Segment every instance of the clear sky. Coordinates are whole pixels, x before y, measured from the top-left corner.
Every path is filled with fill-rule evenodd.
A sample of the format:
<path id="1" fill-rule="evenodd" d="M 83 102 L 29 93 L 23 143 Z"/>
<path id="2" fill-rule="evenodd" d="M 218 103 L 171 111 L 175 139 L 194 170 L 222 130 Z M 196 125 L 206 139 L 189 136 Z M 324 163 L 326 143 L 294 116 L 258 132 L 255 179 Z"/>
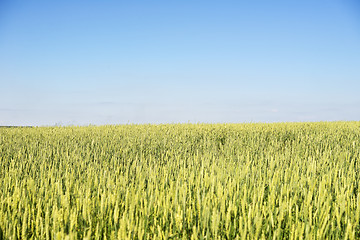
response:
<path id="1" fill-rule="evenodd" d="M 54 1 L 0 0 L 0 125 L 73 125 L 143 123 L 216 122 L 263 122 L 360 120 L 360 5 L 356 0 L 248 1 L 186 1 L 90 1 L 70 0 Z"/>

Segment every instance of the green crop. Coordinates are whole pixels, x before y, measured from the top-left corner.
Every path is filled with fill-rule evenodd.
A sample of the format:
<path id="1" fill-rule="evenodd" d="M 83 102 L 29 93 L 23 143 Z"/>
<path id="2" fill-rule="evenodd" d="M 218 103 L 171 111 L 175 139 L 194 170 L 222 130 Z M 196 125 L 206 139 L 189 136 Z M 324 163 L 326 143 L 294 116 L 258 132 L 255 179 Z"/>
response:
<path id="1" fill-rule="evenodd" d="M 316 123 L 234 124 L 189 124 L 64 127 L 0 128 L 0 239 L 360 239 L 360 122 L 320 122 Z"/>

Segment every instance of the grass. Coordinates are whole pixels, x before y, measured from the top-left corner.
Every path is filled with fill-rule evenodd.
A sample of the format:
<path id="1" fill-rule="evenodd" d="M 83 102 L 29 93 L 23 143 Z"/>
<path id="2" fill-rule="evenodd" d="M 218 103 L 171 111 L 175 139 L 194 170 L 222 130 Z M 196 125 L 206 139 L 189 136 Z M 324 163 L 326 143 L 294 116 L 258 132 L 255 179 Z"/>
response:
<path id="1" fill-rule="evenodd" d="M 0 239 L 330 239 L 360 239 L 360 122 L 320 122 L 316 123 L 235 124 L 189 124 L 68 127 L 0 128 Z"/>

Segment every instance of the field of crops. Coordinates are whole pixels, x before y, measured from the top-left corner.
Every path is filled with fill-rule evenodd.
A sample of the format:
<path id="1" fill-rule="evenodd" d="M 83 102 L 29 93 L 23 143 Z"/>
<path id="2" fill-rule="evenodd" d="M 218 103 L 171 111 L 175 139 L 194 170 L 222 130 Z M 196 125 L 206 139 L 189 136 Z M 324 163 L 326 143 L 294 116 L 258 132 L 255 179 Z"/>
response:
<path id="1" fill-rule="evenodd" d="M 360 122 L 321 122 L 317 123 L 233 124 L 190 124 L 65 127 L 0 128 L 0 239 L 208 239 L 328 239 L 360 239 Z"/>

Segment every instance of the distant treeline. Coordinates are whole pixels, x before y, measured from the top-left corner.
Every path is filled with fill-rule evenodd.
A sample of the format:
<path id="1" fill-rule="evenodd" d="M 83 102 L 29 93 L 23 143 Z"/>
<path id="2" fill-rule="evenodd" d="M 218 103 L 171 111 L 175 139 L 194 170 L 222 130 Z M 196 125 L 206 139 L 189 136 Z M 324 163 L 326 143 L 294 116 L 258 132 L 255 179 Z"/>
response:
<path id="1" fill-rule="evenodd" d="M 34 126 L 0 126 L 0 128 L 31 128 Z"/>

